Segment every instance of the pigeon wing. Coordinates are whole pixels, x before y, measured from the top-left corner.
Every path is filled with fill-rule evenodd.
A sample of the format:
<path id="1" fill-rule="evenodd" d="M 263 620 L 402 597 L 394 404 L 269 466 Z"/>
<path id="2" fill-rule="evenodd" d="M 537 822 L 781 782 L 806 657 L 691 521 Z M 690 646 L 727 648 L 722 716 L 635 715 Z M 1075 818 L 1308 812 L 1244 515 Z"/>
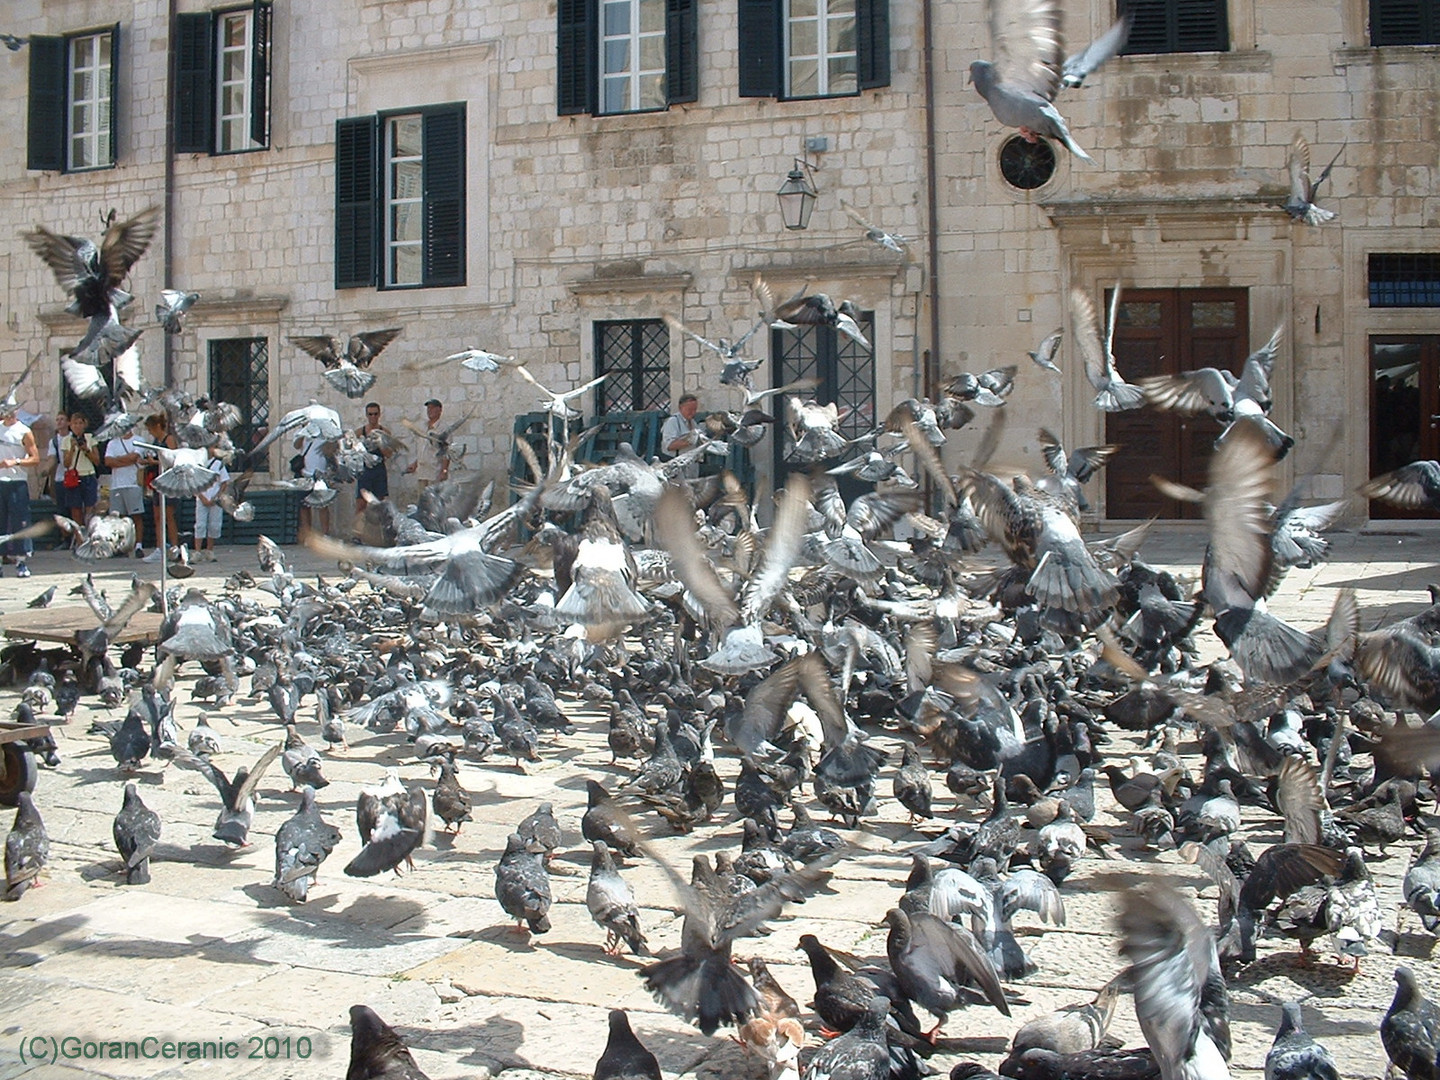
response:
<path id="1" fill-rule="evenodd" d="M 327 335 L 319 336 L 292 336 L 289 341 L 313 357 L 321 361 L 325 368 L 330 369 L 338 366 L 339 360 L 336 339 Z"/>
<path id="2" fill-rule="evenodd" d="M 158 230 L 160 210 L 159 206 L 152 206 L 126 221 L 114 223 L 107 230 L 100 246 L 100 262 L 106 288 L 115 288 L 122 282 L 135 262 L 144 254 Z"/>
<path id="3" fill-rule="evenodd" d="M 1063 58 L 1062 15 L 1058 0 L 990 0 L 989 7 L 992 47 L 1001 82 L 1020 86 L 1052 102 L 1060 86 L 1060 75 Z"/>

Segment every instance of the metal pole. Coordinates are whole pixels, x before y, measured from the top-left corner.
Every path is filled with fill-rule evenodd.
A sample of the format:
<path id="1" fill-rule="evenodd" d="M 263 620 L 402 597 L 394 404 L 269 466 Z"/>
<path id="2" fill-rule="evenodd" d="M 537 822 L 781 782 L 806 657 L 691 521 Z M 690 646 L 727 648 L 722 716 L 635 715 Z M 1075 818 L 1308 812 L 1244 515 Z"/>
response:
<path id="1" fill-rule="evenodd" d="M 162 615 L 168 618 L 169 613 L 167 580 L 168 580 L 168 548 L 166 531 L 167 513 L 167 501 L 164 492 L 159 492 L 159 499 L 160 512 L 157 533 L 157 544 L 160 555 L 160 587 L 162 599 Z"/>

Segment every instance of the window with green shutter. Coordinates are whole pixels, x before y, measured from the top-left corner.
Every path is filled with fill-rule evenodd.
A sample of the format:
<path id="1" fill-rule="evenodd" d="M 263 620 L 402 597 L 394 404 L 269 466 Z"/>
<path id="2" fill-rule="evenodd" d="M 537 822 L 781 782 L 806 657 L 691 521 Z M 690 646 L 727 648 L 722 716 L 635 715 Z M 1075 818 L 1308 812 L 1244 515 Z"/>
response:
<path id="1" fill-rule="evenodd" d="M 557 111 L 559 115 L 587 114 L 615 114 L 662 110 L 672 104 L 698 100 L 698 23 L 695 0 L 557 0 Z"/>
<path id="2" fill-rule="evenodd" d="M 1440 44 L 1440 5 L 1434 0 L 1370 0 L 1369 11 L 1370 42 L 1372 46 Z"/>
<path id="3" fill-rule="evenodd" d="M 174 47 L 175 92 L 172 103 L 176 152 L 222 154 L 267 149 L 270 136 L 270 77 L 272 6 L 271 0 L 257 0 L 244 8 L 177 14 Z"/>
<path id="4" fill-rule="evenodd" d="M 739 94 L 743 97 L 768 97 L 798 99 L 845 96 L 890 84 L 889 0 L 738 0 Z"/>
<path id="5" fill-rule="evenodd" d="M 116 24 L 106 29 L 63 36 L 34 36 L 30 39 L 29 98 L 27 106 L 27 168 L 46 171 L 77 172 L 114 167 L 119 122 L 115 109 L 119 63 L 120 27 Z"/>
<path id="6" fill-rule="evenodd" d="M 1130 55 L 1199 52 L 1221 52 L 1229 50 L 1227 6 L 1225 0 L 1119 0 L 1118 14 L 1132 16 L 1132 25 L 1123 54 Z"/>
<path id="7" fill-rule="evenodd" d="M 336 146 L 335 288 L 402 288 L 460 286 L 466 284 L 465 104 L 453 103 L 337 121 Z"/>

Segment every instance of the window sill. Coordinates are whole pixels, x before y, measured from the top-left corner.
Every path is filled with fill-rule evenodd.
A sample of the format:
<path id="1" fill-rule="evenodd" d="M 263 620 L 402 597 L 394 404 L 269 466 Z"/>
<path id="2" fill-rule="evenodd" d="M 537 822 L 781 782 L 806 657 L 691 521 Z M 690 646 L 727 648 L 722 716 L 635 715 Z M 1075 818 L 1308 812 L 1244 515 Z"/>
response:
<path id="1" fill-rule="evenodd" d="M 1273 65 L 1273 54 L 1266 50 L 1234 50 L 1226 52 L 1185 52 L 1123 55 L 1110 62 L 1117 74 L 1150 74 L 1182 68 L 1188 73 L 1204 71 L 1232 74 L 1270 73 Z"/>
<path id="2" fill-rule="evenodd" d="M 1440 44 L 1413 44 L 1415 45 L 1351 46 L 1332 50 L 1332 63 L 1338 70 L 1353 67 L 1370 67 L 1391 65 L 1397 63 L 1421 63 L 1433 66 L 1440 58 Z"/>

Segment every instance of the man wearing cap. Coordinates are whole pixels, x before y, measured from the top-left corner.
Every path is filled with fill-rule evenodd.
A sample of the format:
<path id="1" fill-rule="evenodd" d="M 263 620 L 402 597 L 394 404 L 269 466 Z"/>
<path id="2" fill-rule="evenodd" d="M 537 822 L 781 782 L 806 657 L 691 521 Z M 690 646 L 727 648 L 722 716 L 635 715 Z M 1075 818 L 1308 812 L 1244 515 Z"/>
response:
<path id="1" fill-rule="evenodd" d="M 421 489 L 432 483 L 448 480 L 449 457 L 440 457 L 437 444 L 443 408 L 440 400 L 432 398 L 424 402 L 427 414 L 426 436 L 417 448 L 415 459 L 405 471 L 409 474 L 414 474 Z"/>

